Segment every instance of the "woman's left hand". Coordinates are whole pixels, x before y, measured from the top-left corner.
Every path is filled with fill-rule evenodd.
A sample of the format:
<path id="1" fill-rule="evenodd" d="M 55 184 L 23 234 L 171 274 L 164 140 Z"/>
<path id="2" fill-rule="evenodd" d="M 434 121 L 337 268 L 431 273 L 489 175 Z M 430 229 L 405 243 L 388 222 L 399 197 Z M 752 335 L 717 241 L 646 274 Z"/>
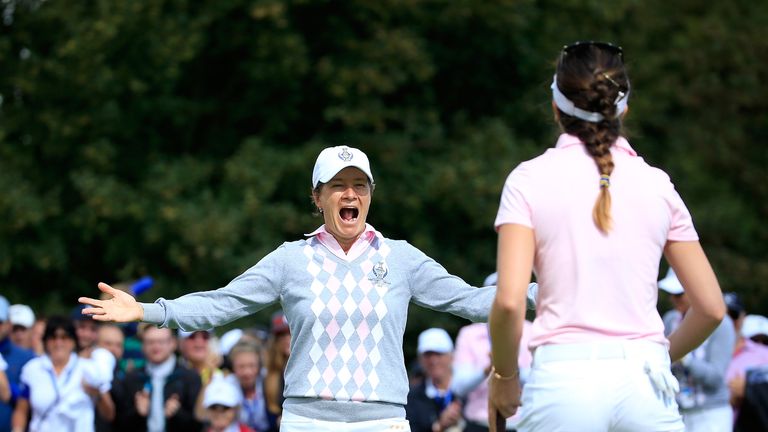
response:
<path id="1" fill-rule="evenodd" d="M 504 378 L 498 378 L 492 373 L 489 379 L 488 419 L 491 432 L 504 432 L 502 431 L 497 431 L 496 422 L 499 415 L 505 418 L 513 416 L 516 412 L 518 407 L 521 406 L 521 389 L 519 376 Z"/>
<path id="2" fill-rule="evenodd" d="M 80 311 L 84 315 L 90 315 L 93 320 L 98 321 L 127 322 L 143 320 L 143 308 L 130 294 L 114 288 L 102 282 L 98 284 L 98 288 L 104 293 L 110 296 L 111 298 L 103 300 L 85 297 L 79 297 L 78 302 L 91 306 Z"/>

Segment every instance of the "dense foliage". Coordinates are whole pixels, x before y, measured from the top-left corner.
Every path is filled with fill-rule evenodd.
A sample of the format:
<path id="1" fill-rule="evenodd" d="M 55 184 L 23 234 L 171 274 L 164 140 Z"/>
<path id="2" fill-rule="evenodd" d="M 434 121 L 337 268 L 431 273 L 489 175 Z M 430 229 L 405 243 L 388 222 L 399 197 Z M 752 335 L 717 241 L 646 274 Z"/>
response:
<path id="1" fill-rule="evenodd" d="M 96 281 L 129 280 L 149 273 L 159 281 L 143 300 L 221 286 L 280 244 L 313 230 L 321 221 L 310 214 L 309 180 L 315 156 L 321 147 L 344 143 L 363 148 L 371 157 L 377 182 L 370 222 L 389 237 L 407 239 L 466 280 L 479 284 L 495 265 L 495 235 L 492 226 L 504 177 L 518 163 L 552 145 L 556 136 L 547 89 L 560 46 L 578 39 L 608 39 L 624 46 L 633 86 L 628 128 L 632 144 L 649 162 L 669 172 L 687 203 L 724 289 L 742 292 L 752 312 L 768 313 L 768 91 L 768 39 L 764 37 L 768 3 L 740 0 L 724 2 L 638 0 L 594 1 L 349 0 L 156 0 L 114 1 L 4 0 L 0 41 L 0 291 L 14 302 L 26 302 L 48 313 L 70 310 L 79 294 L 96 295 Z M 462 321 L 416 308 L 411 313 L 425 318 L 409 328 L 409 338 L 431 322 L 455 330 Z"/>

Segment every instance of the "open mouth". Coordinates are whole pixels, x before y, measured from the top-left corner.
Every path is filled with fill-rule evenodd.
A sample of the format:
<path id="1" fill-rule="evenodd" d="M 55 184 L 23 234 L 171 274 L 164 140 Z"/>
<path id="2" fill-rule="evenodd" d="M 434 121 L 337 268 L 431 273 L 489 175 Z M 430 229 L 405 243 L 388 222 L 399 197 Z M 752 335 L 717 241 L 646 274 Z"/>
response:
<path id="1" fill-rule="evenodd" d="M 357 220 L 359 213 L 359 209 L 352 207 L 345 207 L 340 209 L 339 214 L 341 218 L 345 222 L 354 222 Z"/>

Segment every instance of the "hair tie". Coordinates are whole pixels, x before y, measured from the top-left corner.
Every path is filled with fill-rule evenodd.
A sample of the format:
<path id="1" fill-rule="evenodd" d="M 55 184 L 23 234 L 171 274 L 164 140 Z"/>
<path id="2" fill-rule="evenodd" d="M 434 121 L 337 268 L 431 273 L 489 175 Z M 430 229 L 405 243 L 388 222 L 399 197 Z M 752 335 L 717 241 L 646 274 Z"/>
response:
<path id="1" fill-rule="evenodd" d="M 603 188 L 608 188 L 610 185 L 610 175 L 604 174 L 603 173 L 600 177 L 600 187 Z"/>

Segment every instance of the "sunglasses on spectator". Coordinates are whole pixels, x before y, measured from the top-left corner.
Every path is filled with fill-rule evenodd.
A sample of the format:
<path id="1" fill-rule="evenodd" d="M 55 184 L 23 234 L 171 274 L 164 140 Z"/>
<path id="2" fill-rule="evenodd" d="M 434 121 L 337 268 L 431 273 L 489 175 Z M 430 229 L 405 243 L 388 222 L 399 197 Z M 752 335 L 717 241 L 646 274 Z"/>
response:
<path id="1" fill-rule="evenodd" d="M 75 340 L 68 333 L 62 332 L 57 332 L 49 336 L 45 339 L 48 340 Z"/>
<path id="2" fill-rule="evenodd" d="M 236 408 L 234 407 L 230 407 L 223 405 L 219 404 L 215 404 L 208 407 L 208 409 L 215 411 L 224 411 Z"/>
<path id="3" fill-rule="evenodd" d="M 195 331 L 195 332 L 188 336 L 187 339 L 192 339 L 201 338 L 204 340 L 209 340 L 210 336 L 209 332 L 205 331 Z"/>

